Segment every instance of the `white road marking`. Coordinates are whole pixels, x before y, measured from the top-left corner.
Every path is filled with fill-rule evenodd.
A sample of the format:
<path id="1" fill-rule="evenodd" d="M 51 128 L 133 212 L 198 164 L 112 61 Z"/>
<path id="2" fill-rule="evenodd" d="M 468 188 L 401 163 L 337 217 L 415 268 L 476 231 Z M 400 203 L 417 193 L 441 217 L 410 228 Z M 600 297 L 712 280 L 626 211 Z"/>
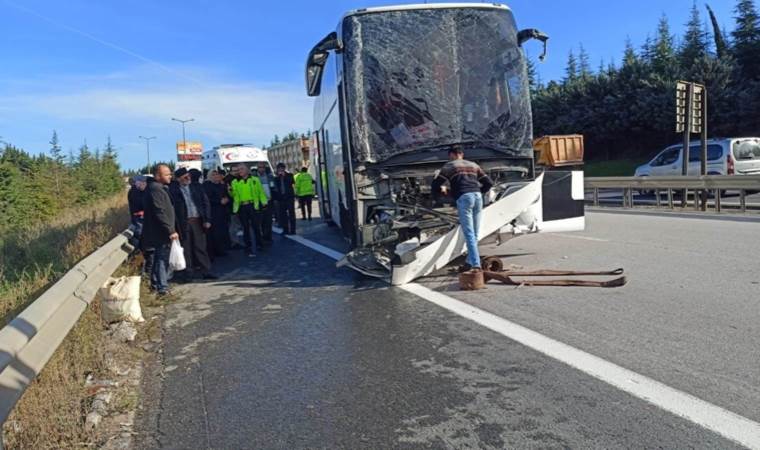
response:
<path id="1" fill-rule="evenodd" d="M 552 235 L 565 238 L 583 240 L 599 242 L 609 242 L 609 240 L 605 239 L 582 236 L 570 235 L 555 233 Z"/>
<path id="2" fill-rule="evenodd" d="M 669 386 L 531 330 L 508 320 L 416 283 L 411 283 L 397 287 L 460 316 L 475 322 L 506 337 L 596 378 L 640 399 L 716 433 L 726 438 L 751 449 L 760 449 L 760 423 L 756 422 Z M 288 235 L 288 238 L 336 260 L 342 259 L 343 254 L 300 236 Z"/>

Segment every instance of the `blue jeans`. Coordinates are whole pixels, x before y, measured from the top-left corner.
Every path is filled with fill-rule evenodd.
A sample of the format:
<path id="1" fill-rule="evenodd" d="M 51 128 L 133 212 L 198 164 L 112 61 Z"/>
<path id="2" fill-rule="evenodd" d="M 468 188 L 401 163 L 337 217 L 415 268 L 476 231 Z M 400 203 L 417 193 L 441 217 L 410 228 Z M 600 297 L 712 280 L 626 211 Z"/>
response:
<path id="1" fill-rule="evenodd" d="M 168 283 L 169 259 L 171 244 L 164 244 L 156 247 L 153 253 L 153 260 L 151 276 L 151 287 L 159 293 L 163 293 L 167 292 L 169 288 Z"/>
<path id="2" fill-rule="evenodd" d="M 480 258 L 478 248 L 478 237 L 480 222 L 480 214 L 483 207 L 482 194 L 479 192 L 469 192 L 461 195 L 456 202 L 459 216 L 459 220 L 467 247 L 467 264 L 474 268 L 480 268 Z"/>

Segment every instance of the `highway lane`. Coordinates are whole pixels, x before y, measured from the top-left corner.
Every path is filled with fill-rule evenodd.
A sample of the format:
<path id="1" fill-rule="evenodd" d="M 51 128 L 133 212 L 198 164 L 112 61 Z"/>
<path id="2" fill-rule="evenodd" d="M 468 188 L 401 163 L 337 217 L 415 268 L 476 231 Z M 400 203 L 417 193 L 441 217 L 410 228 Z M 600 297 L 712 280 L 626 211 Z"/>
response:
<path id="1" fill-rule="evenodd" d="M 573 269 L 600 269 L 625 268 L 630 283 L 622 289 L 515 287 L 491 285 L 483 292 L 460 292 L 450 277 L 424 279 L 423 284 L 534 330 L 756 421 L 760 421 L 760 298 L 760 238 L 760 221 L 745 218 L 734 220 L 713 216 L 680 216 L 587 212 L 588 229 L 580 233 L 533 235 L 513 239 L 500 248 L 487 248 L 486 253 L 508 253 L 504 263 L 530 268 Z"/>
<path id="2" fill-rule="evenodd" d="M 162 361 L 145 382 L 146 393 L 139 425 L 138 448 L 496 448 L 513 447 L 568 448 L 693 447 L 731 448 L 731 443 L 701 428 L 401 290 L 366 279 L 346 269 L 335 269 L 333 261 L 291 241 L 278 240 L 270 256 L 249 260 L 240 255 L 223 262 L 224 278 L 216 283 L 186 286 L 181 302 L 168 306 Z M 482 299 L 461 297 L 491 309 L 514 298 L 517 306 L 541 304 L 558 293 L 491 287 Z M 529 237 L 509 243 L 509 249 L 530 254 L 543 267 L 551 265 L 553 254 L 540 255 Z M 568 316 L 566 303 L 555 313 L 546 310 L 543 322 L 546 333 L 574 328 L 560 320 Z M 339 245 L 335 234 L 317 226 L 306 234 L 326 245 Z M 629 345 L 640 348 L 633 356 L 647 356 L 650 341 L 635 338 Z M 597 241 L 554 236 L 569 251 L 577 244 Z M 621 302 L 595 301 L 612 318 Z M 445 290 L 452 279 L 432 278 L 424 283 Z M 592 214 L 590 232 L 606 223 Z M 501 311 L 506 317 L 519 308 L 509 307 Z M 606 342 L 597 342 L 595 349 L 605 349 Z"/>

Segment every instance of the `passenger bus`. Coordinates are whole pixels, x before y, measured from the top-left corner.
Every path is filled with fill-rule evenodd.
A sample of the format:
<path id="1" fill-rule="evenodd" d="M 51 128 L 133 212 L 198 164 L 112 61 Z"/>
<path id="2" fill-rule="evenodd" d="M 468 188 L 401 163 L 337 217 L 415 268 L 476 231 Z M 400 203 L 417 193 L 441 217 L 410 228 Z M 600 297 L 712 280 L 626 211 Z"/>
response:
<path id="1" fill-rule="evenodd" d="M 565 172 L 541 174 L 534 184 L 532 119 L 526 61 L 521 44 L 534 37 L 546 44 L 547 36 L 536 29 L 518 30 L 512 13 L 508 6 L 490 3 L 450 3 L 409 5 L 360 9 L 345 14 L 334 31 L 317 43 L 307 56 L 306 79 L 307 95 L 314 97 L 314 140 L 318 146 L 313 154 L 322 216 L 340 227 L 352 250 L 342 262 L 368 275 L 388 278 L 397 285 L 443 266 L 464 251 L 463 241 L 457 237 L 456 214 L 450 204 L 435 202 L 429 188 L 437 170 L 446 162 L 449 148 L 461 145 L 467 159 L 477 162 L 496 182 L 491 197 L 495 205 L 520 190 L 527 201 L 513 217 L 506 217 L 507 202 L 484 208 L 482 234 L 491 235 L 510 226 L 532 232 L 552 229 L 583 229 L 582 178 L 582 174 Z"/>

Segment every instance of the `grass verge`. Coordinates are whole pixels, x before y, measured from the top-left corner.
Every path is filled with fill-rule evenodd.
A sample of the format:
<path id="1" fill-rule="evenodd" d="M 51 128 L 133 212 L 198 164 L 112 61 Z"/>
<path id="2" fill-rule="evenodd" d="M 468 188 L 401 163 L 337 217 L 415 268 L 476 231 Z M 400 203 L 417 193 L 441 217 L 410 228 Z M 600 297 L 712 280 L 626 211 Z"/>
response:
<path id="1" fill-rule="evenodd" d="M 646 161 L 639 159 L 624 159 L 622 160 L 598 161 L 589 161 L 584 163 L 584 175 L 587 177 L 598 177 L 621 176 L 633 176 L 636 168 L 646 162 Z"/>
<path id="2" fill-rule="evenodd" d="M 93 433 L 85 429 L 85 417 L 93 399 L 85 386 L 85 378 L 90 374 L 97 378 L 104 374 L 103 324 L 100 318 L 98 301 L 93 301 L 43 370 L 26 391 L 3 427 L 3 439 L 6 449 L 47 449 L 92 447 Z M 128 226 L 129 219 L 125 192 L 117 196 L 97 202 L 89 206 L 67 211 L 48 223 L 2 231 L 0 238 L 0 316 L 6 324 L 70 268 Z"/>

